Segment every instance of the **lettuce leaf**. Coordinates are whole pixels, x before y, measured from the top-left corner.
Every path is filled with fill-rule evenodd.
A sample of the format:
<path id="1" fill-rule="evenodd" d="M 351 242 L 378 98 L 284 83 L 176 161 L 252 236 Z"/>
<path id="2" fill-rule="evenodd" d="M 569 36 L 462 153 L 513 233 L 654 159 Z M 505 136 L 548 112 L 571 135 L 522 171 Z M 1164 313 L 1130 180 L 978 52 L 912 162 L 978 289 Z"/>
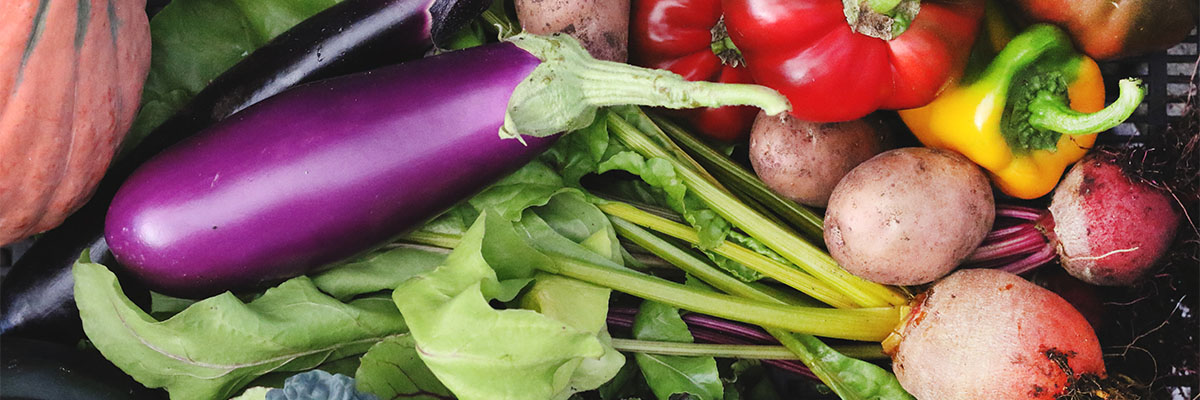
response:
<path id="1" fill-rule="evenodd" d="M 588 332 L 532 310 L 522 309 L 495 309 L 488 302 L 505 296 L 508 290 L 501 282 L 514 280 L 528 282 L 533 276 L 534 264 L 551 262 L 548 258 L 525 245 L 510 222 L 497 215 L 485 212 L 469 230 L 444 264 L 433 271 L 405 282 L 393 292 L 393 299 L 408 323 L 421 358 L 445 386 L 461 399 L 539 399 L 560 398 L 562 392 L 570 390 L 571 379 L 584 358 L 600 358 L 606 352 L 596 332 Z"/>
<path id="2" fill-rule="evenodd" d="M 335 266 L 313 276 L 312 280 L 316 287 L 336 298 L 344 301 L 358 295 L 394 289 L 402 282 L 414 276 L 430 271 L 444 261 L 448 252 L 440 249 L 411 245 L 401 245 L 396 247 L 382 250 L 371 254 L 361 259 Z"/>
<path id="3" fill-rule="evenodd" d="M 376 395 L 382 399 L 442 400 L 452 398 L 451 394 L 422 362 L 418 356 L 413 338 L 409 335 L 393 337 L 376 344 L 362 357 L 362 361 L 355 374 L 358 390 Z"/>
<path id="4" fill-rule="evenodd" d="M 724 389 L 717 367 L 716 360 L 712 357 L 691 357 L 636 353 L 635 358 L 646 381 L 657 398 L 661 400 L 673 399 L 680 394 L 685 394 L 690 398 L 701 400 L 721 400 L 724 396 Z M 641 306 L 633 324 L 632 331 L 635 339 L 692 343 L 694 339 L 676 308 L 652 301 L 644 301 Z"/>
<path id="5" fill-rule="evenodd" d="M 365 352 L 374 344 L 407 331 L 406 323 L 388 298 L 370 297 L 343 303 L 319 291 L 308 277 L 293 278 L 268 291 L 247 304 L 228 292 L 197 302 L 165 321 L 155 320 L 125 296 L 115 276 L 105 266 L 89 262 L 86 256 L 74 266 L 75 295 L 84 329 L 89 339 L 107 359 L 147 387 L 164 388 L 176 399 L 227 398 L 256 378 L 269 372 L 309 370 L 325 362 Z"/>

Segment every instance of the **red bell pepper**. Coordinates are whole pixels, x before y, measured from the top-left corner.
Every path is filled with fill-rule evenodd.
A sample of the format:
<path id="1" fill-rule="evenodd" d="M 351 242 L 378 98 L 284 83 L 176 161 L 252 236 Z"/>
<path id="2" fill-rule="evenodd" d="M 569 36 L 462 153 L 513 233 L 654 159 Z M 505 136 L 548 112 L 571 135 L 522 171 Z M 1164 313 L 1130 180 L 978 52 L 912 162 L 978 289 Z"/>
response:
<path id="1" fill-rule="evenodd" d="M 691 81 L 714 81 L 724 83 L 754 83 L 737 50 L 728 39 L 722 20 L 721 0 L 633 0 L 631 10 L 630 59 L 632 64 L 672 71 Z M 725 107 L 671 111 L 684 117 L 693 129 L 713 138 L 726 141 L 738 140 L 746 137 L 758 111 L 755 107 L 729 106 Z"/>
<path id="2" fill-rule="evenodd" d="M 902 109 L 922 106 L 932 101 L 941 90 L 961 76 L 984 10 L 983 0 L 846 0 L 725 0 L 722 4 L 728 33 L 741 52 L 756 83 L 777 89 L 792 102 L 794 116 L 807 121 L 832 122 L 860 118 L 877 109 Z"/>

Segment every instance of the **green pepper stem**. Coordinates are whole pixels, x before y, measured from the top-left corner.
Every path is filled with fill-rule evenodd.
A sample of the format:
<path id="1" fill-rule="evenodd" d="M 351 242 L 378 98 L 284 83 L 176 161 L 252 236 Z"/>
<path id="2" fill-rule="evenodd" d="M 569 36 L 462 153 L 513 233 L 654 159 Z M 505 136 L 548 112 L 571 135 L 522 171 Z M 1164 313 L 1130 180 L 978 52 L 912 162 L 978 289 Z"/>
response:
<path id="1" fill-rule="evenodd" d="M 1036 128 L 1054 131 L 1065 134 L 1076 135 L 1090 134 L 1105 131 L 1118 125 L 1132 115 L 1145 96 L 1145 91 L 1142 87 L 1140 79 L 1128 78 L 1119 82 L 1119 97 L 1114 103 L 1095 113 L 1082 113 L 1071 109 L 1060 96 L 1056 96 L 1044 91 L 1038 93 L 1028 106 L 1030 112 L 1029 123 Z"/>
<path id="2" fill-rule="evenodd" d="M 1023 70 L 1048 53 L 1055 52 L 1071 52 L 1070 38 L 1060 29 L 1052 25 L 1044 24 L 1038 24 L 1028 28 L 1008 42 L 987 67 L 979 82 L 987 82 L 1003 92 L 997 94 L 1002 97 L 1007 95 L 1007 91 L 1013 79 Z"/>

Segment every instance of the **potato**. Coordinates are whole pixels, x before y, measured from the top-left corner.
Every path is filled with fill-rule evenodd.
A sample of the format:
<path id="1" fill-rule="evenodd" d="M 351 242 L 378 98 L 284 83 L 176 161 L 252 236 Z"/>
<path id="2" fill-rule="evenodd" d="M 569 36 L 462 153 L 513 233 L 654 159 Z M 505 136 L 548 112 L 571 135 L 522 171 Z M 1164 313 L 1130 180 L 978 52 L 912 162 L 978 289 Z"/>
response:
<path id="1" fill-rule="evenodd" d="M 819 123 L 800 120 L 787 114 L 771 117 L 760 111 L 751 130 L 749 146 L 750 161 L 755 172 L 766 185 L 785 197 L 802 204 L 817 207 L 825 207 L 834 188 L 843 176 L 860 163 L 891 147 L 890 132 L 882 122 L 869 116 L 863 119 L 836 123 Z"/>
<path id="2" fill-rule="evenodd" d="M 898 285 L 916 285 L 930 282 L 950 272 L 979 245 L 992 226 L 995 213 L 994 200 L 988 179 L 978 166 L 956 153 L 927 148 L 902 148 L 885 152 L 857 166 L 838 183 L 831 196 L 824 222 L 824 237 L 831 256 L 852 274 L 878 283 Z"/>
<path id="3" fill-rule="evenodd" d="M 627 57 L 630 5 L 629 0 L 515 0 L 514 5 L 523 31 L 536 34 L 565 33 L 579 40 L 592 56 L 598 59 L 621 62 L 625 62 Z"/>

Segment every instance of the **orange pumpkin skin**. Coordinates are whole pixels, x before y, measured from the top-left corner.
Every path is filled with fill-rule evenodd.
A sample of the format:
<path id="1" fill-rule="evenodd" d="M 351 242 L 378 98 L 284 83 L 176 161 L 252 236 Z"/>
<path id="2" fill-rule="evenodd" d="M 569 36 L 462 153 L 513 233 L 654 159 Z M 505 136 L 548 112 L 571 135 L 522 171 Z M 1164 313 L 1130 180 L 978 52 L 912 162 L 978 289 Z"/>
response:
<path id="1" fill-rule="evenodd" d="M 144 0 L 6 0 L 0 10 L 0 246 L 57 226 L 90 197 L 132 122 L 138 107 L 142 88 L 150 63 L 150 35 Z"/>

